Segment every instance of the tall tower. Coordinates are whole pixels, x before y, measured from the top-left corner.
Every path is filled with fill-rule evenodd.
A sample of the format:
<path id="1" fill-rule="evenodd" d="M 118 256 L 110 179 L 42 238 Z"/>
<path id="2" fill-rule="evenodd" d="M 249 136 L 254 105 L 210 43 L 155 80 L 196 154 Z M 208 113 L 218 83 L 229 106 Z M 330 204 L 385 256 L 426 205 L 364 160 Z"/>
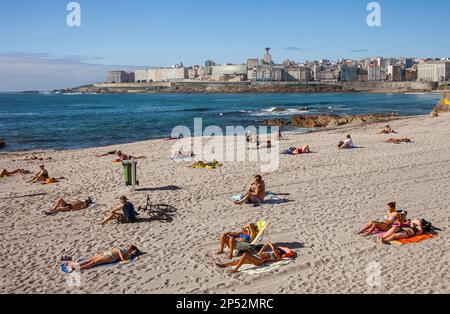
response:
<path id="1" fill-rule="evenodd" d="M 265 53 L 263 61 L 266 64 L 272 64 L 272 57 L 269 52 L 271 48 L 265 48 L 266 53 Z"/>

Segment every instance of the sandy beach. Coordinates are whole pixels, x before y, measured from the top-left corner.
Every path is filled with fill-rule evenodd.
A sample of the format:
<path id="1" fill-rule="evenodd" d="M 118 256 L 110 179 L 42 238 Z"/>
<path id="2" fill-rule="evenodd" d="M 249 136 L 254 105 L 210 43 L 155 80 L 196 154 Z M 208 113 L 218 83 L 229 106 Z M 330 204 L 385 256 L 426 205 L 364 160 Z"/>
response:
<path id="1" fill-rule="evenodd" d="M 28 184 L 29 174 L 0 179 L 0 232 L 1 236 L 0 293 L 450 293 L 450 243 L 448 239 L 450 194 L 448 185 L 450 178 L 450 114 L 442 114 L 438 119 L 420 116 L 401 119 L 390 123 L 397 135 L 378 135 L 381 124 L 347 127 L 301 135 L 288 135 L 281 148 L 309 144 L 315 153 L 301 156 L 280 156 L 280 167 L 276 172 L 263 174 L 268 190 L 285 196 L 291 201 L 284 204 L 271 204 L 258 207 L 233 205 L 230 196 L 241 192 L 253 175 L 261 171 L 258 162 L 225 162 L 223 166 L 214 170 L 189 169 L 186 164 L 170 161 L 172 142 L 159 140 L 80 150 L 9 153 L 0 153 L 0 169 L 14 170 L 21 167 L 36 173 L 41 162 L 12 161 L 32 153 L 51 160 L 44 162 L 51 176 L 68 178 L 49 186 Z M 290 264 L 263 274 L 232 274 L 215 266 L 215 261 L 223 261 L 225 256 L 214 256 L 221 232 L 239 230 L 240 226 L 264 218 L 270 224 L 267 242 L 287 244 L 296 250 L 298 258 Z M 361 226 L 371 220 L 383 220 L 386 204 L 392 201 L 408 211 L 410 218 L 424 218 L 443 230 L 436 237 L 420 243 L 405 246 L 383 245 L 375 238 L 364 238 L 354 234 Z M 81 287 L 70 287 L 58 267 L 58 256 L 86 257 L 128 243 L 136 244 L 145 254 L 133 264 L 83 271 Z M 109 224 L 101 227 L 97 223 L 109 210 L 116 206 L 120 195 L 126 195 L 137 206 L 143 205 L 148 194 L 152 202 L 169 204 L 179 209 L 173 223 L 145 222 L 129 225 Z M 124 186 L 122 165 L 111 163 L 113 157 L 94 157 L 114 149 L 120 149 L 129 154 L 147 156 L 138 163 L 139 189 L 133 192 Z M 57 199 L 83 199 L 92 195 L 97 203 L 96 208 L 50 216 L 41 214 Z M 381 265 L 380 287 L 368 286 L 366 269 L 371 261 Z M 336 144 L 349 133 L 360 148 L 347 151 L 338 151 Z M 410 137 L 414 143 L 400 145 L 383 143 L 389 137 Z"/>

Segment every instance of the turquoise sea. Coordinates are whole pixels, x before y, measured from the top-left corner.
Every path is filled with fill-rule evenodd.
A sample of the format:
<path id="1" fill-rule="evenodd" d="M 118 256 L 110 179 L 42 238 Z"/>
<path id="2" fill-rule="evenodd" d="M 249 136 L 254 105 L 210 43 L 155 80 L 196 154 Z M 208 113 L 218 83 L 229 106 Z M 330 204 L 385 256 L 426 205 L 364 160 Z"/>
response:
<path id="1" fill-rule="evenodd" d="M 232 126 L 243 126 L 256 125 L 266 118 L 288 118 L 293 114 L 334 114 L 397 113 L 401 115 L 415 115 L 428 114 L 439 99 L 440 94 L 370 94 L 366 93 L 332 94 L 156 94 L 129 95 L 39 94 L 0 94 L 0 138 L 4 138 L 8 145 L 2 151 L 10 151 L 34 149 L 65 149 L 95 147 L 144 140 L 169 137 L 173 128 L 179 125 L 184 125 L 193 129 L 193 118 L 203 118 L 203 125 Z M 274 108 L 285 108 L 282 112 L 274 111 Z"/>

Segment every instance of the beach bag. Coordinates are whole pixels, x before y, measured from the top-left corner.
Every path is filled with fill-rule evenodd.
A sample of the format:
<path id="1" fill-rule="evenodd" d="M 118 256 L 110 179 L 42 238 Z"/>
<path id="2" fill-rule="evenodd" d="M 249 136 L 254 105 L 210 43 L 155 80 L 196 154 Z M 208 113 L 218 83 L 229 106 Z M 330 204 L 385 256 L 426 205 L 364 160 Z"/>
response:
<path id="1" fill-rule="evenodd" d="M 434 231 L 435 227 L 433 227 L 432 223 L 427 221 L 424 219 L 422 219 L 421 222 L 423 230 L 424 233 L 428 233 Z"/>

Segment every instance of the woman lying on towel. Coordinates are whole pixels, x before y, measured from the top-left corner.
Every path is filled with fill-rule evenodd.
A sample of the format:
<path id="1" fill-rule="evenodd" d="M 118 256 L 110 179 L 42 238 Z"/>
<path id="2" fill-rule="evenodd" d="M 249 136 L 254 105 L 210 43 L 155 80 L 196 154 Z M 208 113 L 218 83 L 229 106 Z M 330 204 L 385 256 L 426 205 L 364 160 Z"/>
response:
<path id="1" fill-rule="evenodd" d="M 260 175 L 255 175 L 254 178 L 253 182 L 251 183 L 249 188 L 247 192 L 242 196 L 241 200 L 235 202 L 236 205 L 241 205 L 247 202 L 258 204 L 262 203 L 264 201 L 266 190 L 265 183 Z"/>
<path id="2" fill-rule="evenodd" d="M 140 252 L 136 246 L 129 244 L 123 247 L 115 248 L 102 254 L 96 255 L 93 257 L 83 261 L 77 263 L 75 262 L 71 262 L 67 264 L 67 268 L 69 272 L 74 272 L 72 271 L 78 270 L 82 271 L 103 265 L 108 264 L 127 261 L 140 255 Z"/>
<path id="3" fill-rule="evenodd" d="M 401 225 L 404 220 L 404 215 L 397 211 L 395 202 L 392 202 L 387 205 L 387 213 L 385 217 L 386 220 L 383 222 L 372 221 L 367 224 L 358 234 L 365 236 L 369 236 L 375 232 L 386 232 L 390 230 L 392 226 L 397 225 Z"/>
<path id="4" fill-rule="evenodd" d="M 251 244 L 254 240 L 258 232 L 256 226 L 253 224 L 248 224 L 242 228 L 242 232 L 232 232 L 226 233 L 221 235 L 220 242 L 220 246 L 219 251 L 215 254 L 218 255 L 223 254 L 224 252 L 225 245 L 229 247 L 230 250 L 229 259 L 232 259 L 234 255 L 234 250 L 241 251 L 247 251 L 251 248 Z"/>
<path id="5" fill-rule="evenodd" d="M 30 171 L 22 169 L 18 169 L 11 172 L 10 172 L 5 169 L 3 169 L 0 173 L 0 178 L 7 177 L 19 174 L 30 174 Z"/>
<path id="6" fill-rule="evenodd" d="M 52 215 L 60 212 L 64 212 L 77 211 L 89 208 L 93 203 L 92 197 L 91 199 L 90 196 L 87 200 L 83 201 L 77 200 L 69 202 L 67 202 L 63 199 L 62 198 L 58 199 L 54 205 L 50 210 L 42 212 L 47 215 Z"/>
<path id="7" fill-rule="evenodd" d="M 311 151 L 309 145 L 305 145 L 305 146 L 297 148 L 296 148 L 292 151 L 292 155 L 297 155 L 311 153 Z"/>
<path id="8" fill-rule="evenodd" d="M 197 161 L 192 165 L 188 166 L 191 168 L 213 168 L 221 166 L 221 165 L 218 161 L 214 160 L 213 162 L 209 162 Z"/>
<path id="9" fill-rule="evenodd" d="M 238 260 L 229 263 L 219 264 L 221 263 L 216 263 L 217 266 L 223 268 L 231 267 L 235 266 L 236 267 L 230 271 L 233 273 L 237 273 L 242 266 L 246 264 L 257 266 L 261 266 L 265 264 L 279 261 L 285 258 L 294 258 L 298 255 L 295 252 L 287 248 L 277 247 L 270 243 L 266 243 L 258 253 L 254 254 L 246 253 Z M 268 248 L 271 251 L 267 251 Z"/>
<path id="10" fill-rule="evenodd" d="M 404 138 L 398 139 L 391 138 L 387 140 L 384 142 L 389 143 L 399 144 L 402 143 L 411 143 L 412 141 L 412 140 L 408 138 Z"/>
<path id="11" fill-rule="evenodd" d="M 417 219 L 412 219 L 406 223 L 401 226 L 393 226 L 381 239 L 381 243 L 387 243 L 398 240 L 411 238 L 417 235 L 420 235 L 424 233 L 424 229 L 421 221 Z"/>
<path id="12" fill-rule="evenodd" d="M 120 151 L 119 150 L 116 154 L 119 158 L 115 161 L 120 162 L 125 161 L 133 159 L 145 159 L 146 157 L 144 156 L 136 157 L 129 155 L 127 155 L 123 153 Z"/>

